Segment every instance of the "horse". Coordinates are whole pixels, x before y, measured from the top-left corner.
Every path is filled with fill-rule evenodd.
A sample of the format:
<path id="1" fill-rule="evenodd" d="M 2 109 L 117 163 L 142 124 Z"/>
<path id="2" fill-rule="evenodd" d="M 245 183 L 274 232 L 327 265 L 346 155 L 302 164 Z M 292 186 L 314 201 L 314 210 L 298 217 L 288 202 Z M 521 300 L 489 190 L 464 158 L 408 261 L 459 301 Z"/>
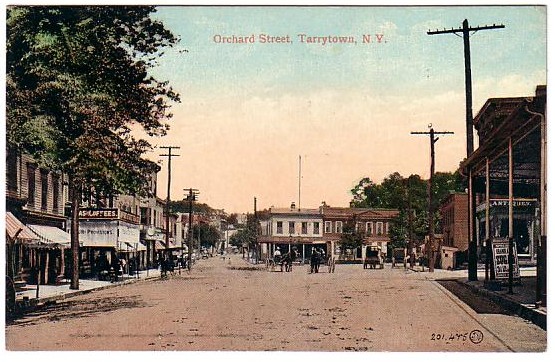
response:
<path id="1" fill-rule="evenodd" d="M 287 272 L 291 272 L 292 270 L 292 266 L 293 262 L 296 258 L 296 252 L 293 250 L 283 255 L 279 262 L 282 273 L 285 265 L 285 271 Z"/>

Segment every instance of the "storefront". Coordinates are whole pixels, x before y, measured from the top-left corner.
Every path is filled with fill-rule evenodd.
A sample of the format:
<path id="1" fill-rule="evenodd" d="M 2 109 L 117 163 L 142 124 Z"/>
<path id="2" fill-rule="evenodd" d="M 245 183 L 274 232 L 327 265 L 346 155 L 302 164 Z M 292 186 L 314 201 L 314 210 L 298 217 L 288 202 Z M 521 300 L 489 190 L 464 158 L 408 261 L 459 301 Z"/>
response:
<path id="1" fill-rule="evenodd" d="M 26 226 L 10 212 L 6 212 L 6 276 L 12 279 L 23 279 L 22 276 L 24 269 L 24 264 L 23 262 L 25 253 L 30 246 L 38 244 L 39 238 Z"/>
<path id="2" fill-rule="evenodd" d="M 531 263 L 535 263 L 537 256 L 536 247 L 534 241 L 534 235 L 538 235 L 539 229 L 538 208 L 538 204 L 536 199 L 515 198 L 513 201 L 513 235 L 518 257 L 522 264 Z M 509 230 L 508 199 L 490 199 L 489 214 L 489 237 L 497 239 L 507 239 L 509 236 Z M 478 241 L 481 246 L 485 246 L 486 240 L 486 205 L 482 202 L 476 209 Z"/>
<path id="3" fill-rule="evenodd" d="M 145 253 L 146 249 L 140 242 L 139 237 L 140 233 L 139 228 L 139 216 L 112 207 L 111 209 L 81 209 L 80 214 L 79 229 L 81 249 L 80 262 L 81 267 L 79 272 L 85 277 L 97 278 L 104 271 L 115 266 L 119 259 L 126 260 L 126 269 L 128 265 L 127 261 L 131 258 L 136 265 L 141 259 L 141 253 Z"/>
<path id="4" fill-rule="evenodd" d="M 470 216 L 468 221 L 470 233 L 469 252 L 469 278 L 477 278 L 477 257 L 481 257 L 486 264 L 486 280 L 496 278 L 492 254 L 492 243 L 504 241 L 512 243 L 514 247 L 505 248 L 511 252 L 516 249 L 518 263 L 537 266 L 537 301 L 542 304 L 546 302 L 546 222 L 547 218 L 546 195 L 546 124 L 545 116 L 546 100 L 546 86 L 538 86 L 534 97 L 498 98 L 489 99 L 474 119 L 474 125 L 479 135 L 479 148 L 461 163 L 460 170 L 469 180 L 469 206 Z M 508 283 L 511 292 L 512 284 L 511 278 Z M 512 263 L 513 258 L 509 255 L 508 260 Z"/>
<path id="5" fill-rule="evenodd" d="M 39 240 L 33 243 L 27 244 L 27 249 L 24 255 L 23 264 L 30 268 L 26 283 L 35 284 L 57 284 L 63 281 L 67 277 L 66 273 L 68 269 L 70 241 L 70 234 L 58 228 L 51 226 L 28 224 L 28 228 L 37 236 Z"/>
<path id="6" fill-rule="evenodd" d="M 146 261 L 146 265 L 150 268 L 157 268 L 161 252 L 165 250 L 165 235 L 161 229 L 157 228 L 151 227 L 140 233 L 140 239 L 142 244 L 146 249 L 145 253 Z"/>

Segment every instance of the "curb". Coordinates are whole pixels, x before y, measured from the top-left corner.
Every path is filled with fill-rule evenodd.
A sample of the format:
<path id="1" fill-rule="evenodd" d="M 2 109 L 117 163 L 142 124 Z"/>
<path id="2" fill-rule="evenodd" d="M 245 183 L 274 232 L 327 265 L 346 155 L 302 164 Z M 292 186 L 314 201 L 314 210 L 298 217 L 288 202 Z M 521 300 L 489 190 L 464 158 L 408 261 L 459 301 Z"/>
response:
<path id="1" fill-rule="evenodd" d="M 478 287 L 465 280 L 456 279 L 457 282 L 475 291 L 479 294 L 502 306 L 511 312 L 533 323 L 544 330 L 547 330 L 547 313 L 546 313 L 535 308 L 529 307 L 518 302 L 508 296 L 501 295 L 483 288 Z"/>
<path id="2" fill-rule="evenodd" d="M 66 293 L 56 295 L 47 297 L 30 298 L 28 302 L 30 306 L 35 307 L 42 304 L 47 304 L 52 303 L 69 298 L 90 293 L 96 291 L 112 288 L 128 284 L 132 284 L 141 281 L 155 279 L 161 276 L 147 276 L 139 279 L 135 278 L 113 283 L 107 285 L 95 287 L 89 289 L 79 290 L 73 290 Z M 25 305 L 25 300 L 19 299 L 15 302 L 21 305 Z"/>

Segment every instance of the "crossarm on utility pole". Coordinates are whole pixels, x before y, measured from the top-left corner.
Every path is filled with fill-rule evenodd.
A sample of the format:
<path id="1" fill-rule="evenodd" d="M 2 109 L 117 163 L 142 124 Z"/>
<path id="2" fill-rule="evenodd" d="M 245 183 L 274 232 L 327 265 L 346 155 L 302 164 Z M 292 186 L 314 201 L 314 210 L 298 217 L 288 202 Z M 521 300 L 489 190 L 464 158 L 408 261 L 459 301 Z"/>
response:
<path id="1" fill-rule="evenodd" d="M 172 154 L 172 149 L 180 149 L 180 147 L 174 146 L 161 146 L 160 148 L 168 150 L 168 153 L 160 155 L 162 157 L 168 157 L 168 170 L 167 191 L 167 195 L 165 209 L 165 215 L 166 213 L 165 221 L 166 231 L 165 235 L 166 243 L 165 251 L 168 258 L 170 253 L 168 248 L 170 247 L 169 242 L 170 229 L 169 224 L 169 211 L 170 197 L 171 175 L 171 161 L 172 157 L 176 157 L 180 156 L 176 154 Z"/>
<path id="2" fill-rule="evenodd" d="M 466 100 L 466 139 L 467 159 L 473 153 L 474 149 L 473 122 L 472 99 L 472 83 L 471 66 L 470 43 L 470 32 L 474 33 L 483 30 L 489 30 L 506 28 L 503 24 L 497 24 L 482 26 L 470 27 L 466 18 L 462 23 L 462 27 L 457 29 L 446 29 L 433 31 L 429 30 L 426 34 L 431 35 L 451 33 L 457 35 L 456 33 L 462 33 L 464 42 L 465 78 Z M 468 279 L 474 281 L 478 280 L 477 275 L 477 242 L 475 238 L 475 230 L 472 222 L 470 220 L 468 226 L 469 241 L 468 272 L 469 270 Z M 471 194 L 469 191 L 469 206 L 474 202 L 471 199 Z M 469 210 L 469 221 L 471 216 Z"/>

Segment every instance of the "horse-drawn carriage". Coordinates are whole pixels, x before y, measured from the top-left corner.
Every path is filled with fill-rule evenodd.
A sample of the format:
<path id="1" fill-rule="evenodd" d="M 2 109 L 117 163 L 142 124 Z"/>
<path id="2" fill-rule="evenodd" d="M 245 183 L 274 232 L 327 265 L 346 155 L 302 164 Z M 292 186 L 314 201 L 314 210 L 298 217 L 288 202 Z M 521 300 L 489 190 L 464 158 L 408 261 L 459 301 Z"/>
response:
<path id="1" fill-rule="evenodd" d="M 394 248 L 392 251 L 392 268 L 401 265 L 406 268 L 407 258 L 407 253 L 405 248 Z"/>
<path id="2" fill-rule="evenodd" d="M 372 268 L 373 269 L 379 268 L 382 269 L 384 268 L 383 258 L 382 257 L 381 248 L 374 246 L 366 246 L 366 253 L 363 264 L 363 268 L 366 269 Z"/>
<path id="3" fill-rule="evenodd" d="M 283 272 L 285 268 L 285 272 L 291 272 L 292 270 L 293 261 L 296 259 L 296 252 L 294 250 L 282 255 L 276 255 L 272 258 L 268 258 L 266 262 L 266 266 L 268 270 L 273 271 L 278 264 L 280 267 L 280 271 Z"/>

